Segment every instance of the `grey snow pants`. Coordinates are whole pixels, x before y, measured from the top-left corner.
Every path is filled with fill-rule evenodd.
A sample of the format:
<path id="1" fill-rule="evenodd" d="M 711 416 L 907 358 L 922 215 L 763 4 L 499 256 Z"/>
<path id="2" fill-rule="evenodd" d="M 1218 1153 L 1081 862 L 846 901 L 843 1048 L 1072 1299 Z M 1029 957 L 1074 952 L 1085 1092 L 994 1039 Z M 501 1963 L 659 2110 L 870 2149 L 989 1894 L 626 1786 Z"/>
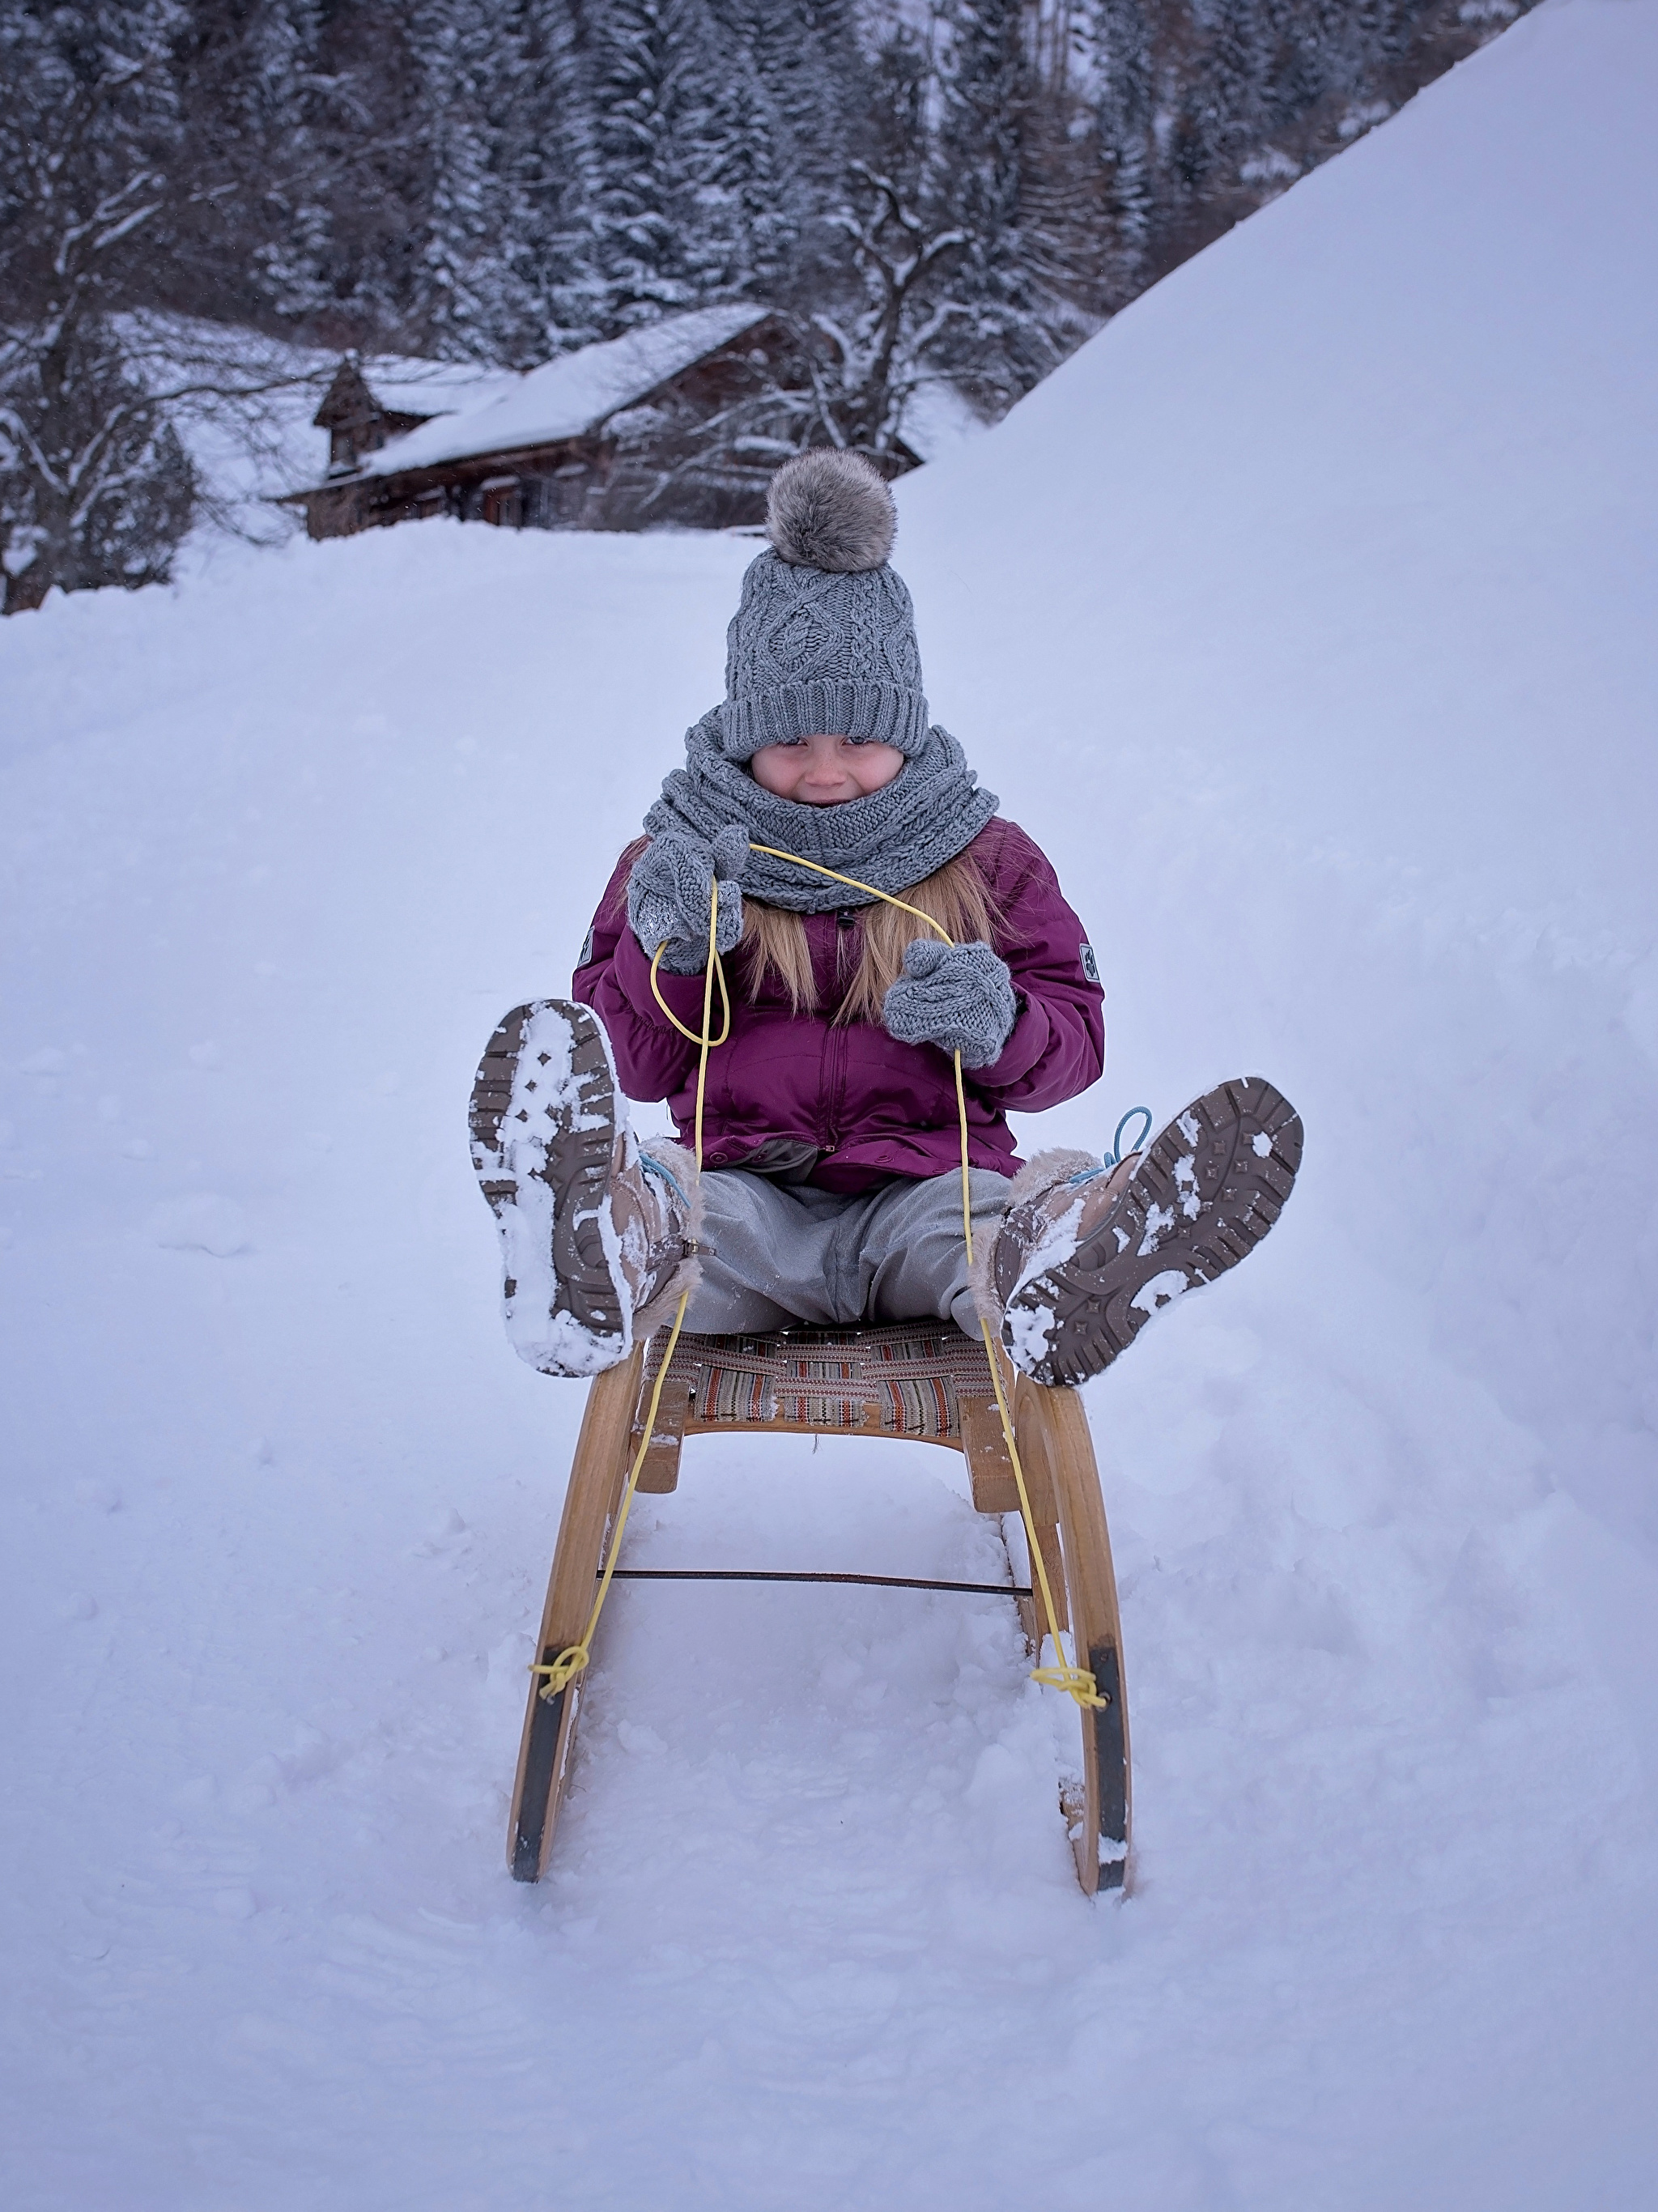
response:
<path id="1" fill-rule="evenodd" d="M 789 1186 L 739 1170 L 705 1171 L 701 1181 L 704 1212 L 701 1234 L 701 1279 L 687 1310 L 685 1327 L 702 1334 L 760 1333 L 800 1322 L 824 1325 L 950 1318 L 976 1338 L 980 1325 L 969 1284 L 958 1171 L 919 1181 L 898 1177 L 858 1194 L 836 1194 L 804 1184 Z M 993 1237 L 1006 1203 L 1009 1178 L 976 1169 L 970 1175 L 975 1243 Z"/>

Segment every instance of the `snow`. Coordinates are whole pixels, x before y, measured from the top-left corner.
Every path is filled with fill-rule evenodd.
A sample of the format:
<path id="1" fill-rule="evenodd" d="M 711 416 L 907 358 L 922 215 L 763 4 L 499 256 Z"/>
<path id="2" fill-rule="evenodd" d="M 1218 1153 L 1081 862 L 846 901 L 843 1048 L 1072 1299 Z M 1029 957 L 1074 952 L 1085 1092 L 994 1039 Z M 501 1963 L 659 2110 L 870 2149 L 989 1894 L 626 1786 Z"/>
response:
<path id="1" fill-rule="evenodd" d="M 481 364 L 445 362 L 412 356 L 366 356 L 360 362 L 362 374 L 373 394 L 391 411 L 422 414 L 433 417 L 474 410 L 512 392 L 521 381 L 519 374 Z"/>
<path id="2" fill-rule="evenodd" d="M 720 537 L 501 533 L 444 522 L 202 561 L 176 592 L 76 596 L 0 627 L 0 1285 L 9 1381 L 0 1648 L 7 1705 L 3 2198 L 19 2212 L 489 2212 L 518 2203 L 805 2212 L 1139 2206 L 1169 2212 L 1568 2212 L 1651 2200 L 1658 1941 L 1658 1538 L 1653 1349 L 1658 1216 L 1638 1163 L 1658 1139 L 1658 896 L 1653 889 L 1651 286 L 1658 9 L 1649 0 L 1551 3 L 1139 301 L 993 432 L 901 484 L 901 544 L 937 710 L 1060 867 L 1112 988 L 1108 1080 L 1024 1134 L 1101 1148 L 1124 1101 L 1169 1111 L 1239 1067 L 1281 1081 L 1307 1118 L 1307 1165 L 1281 1225 L 1242 1268 L 1164 1310 L 1089 1395 L 1121 1581 L 1136 1767 L 1136 1894 L 1090 1905 L 1075 1891 L 1054 1784 L 1076 1754 L 1070 1705 L 1034 1687 L 1005 1601 L 879 1588 L 627 1583 L 610 1601 L 550 1879 L 520 1888 L 502 1867 L 506 1793 L 581 1387 L 531 1373 L 501 1332 L 496 1237 L 467 1164 L 464 1105 L 477 1055 L 503 1010 L 563 980 L 605 874 L 691 719 L 714 697 L 745 544 Z M 942 1451 L 757 1437 L 689 1446 L 677 1494 L 640 1501 L 629 1563 L 1002 1577 L 1005 1555 Z"/>
<path id="3" fill-rule="evenodd" d="M 1148 1316 L 1155 1314 L 1161 1307 L 1185 1291 L 1188 1286 L 1186 1274 L 1180 1268 L 1163 1271 L 1148 1279 L 1131 1300 L 1131 1305 Z"/>
<path id="4" fill-rule="evenodd" d="M 507 389 L 485 404 L 428 423 L 386 446 L 365 463 L 365 474 L 384 474 L 582 435 L 764 318 L 768 311 L 750 303 L 714 307 L 665 318 L 611 340 L 564 355 L 513 380 Z"/>
<path id="5" fill-rule="evenodd" d="M 920 461 L 932 464 L 984 434 L 988 426 L 957 386 L 941 378 L 920 383 L 905 401 L 899 425 L 900 436 Z"/>

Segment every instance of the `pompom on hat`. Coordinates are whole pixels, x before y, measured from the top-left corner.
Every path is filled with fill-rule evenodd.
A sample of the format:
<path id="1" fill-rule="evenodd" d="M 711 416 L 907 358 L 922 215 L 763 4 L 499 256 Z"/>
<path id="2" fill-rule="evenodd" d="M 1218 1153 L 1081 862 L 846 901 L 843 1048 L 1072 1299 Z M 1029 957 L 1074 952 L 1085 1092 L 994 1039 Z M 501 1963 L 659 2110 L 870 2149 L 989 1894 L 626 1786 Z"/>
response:
<path id="1" fill-rule="evenodd" d="M 897 526 L 892 495 L 878 471 L 858 454 L 822 447 L 786 461 L 772 479 L 767 504 L 769 546 L 744 574 L 739 606 L 727 632 L 726 699 L 719 713 L 722 750 L 733 761 L 746 761 L 762 746 L 821 732 L 890 744 L 909 756 L 926 744 L 929 720 L 908 591 L 887 561 Z"/>
<path id="2" fill-rule="evenodd" d="M 771 481 L 768 498 L 768 534 L 779 556 L 788 563 L 834 574 L 857 574 L 876 569 L 887 562 L 896 534 L 896 514 L 890 487 L 876 469 L 859 455 L 831 448 L 820 448 L 802 453 L 780 468 Z"/>

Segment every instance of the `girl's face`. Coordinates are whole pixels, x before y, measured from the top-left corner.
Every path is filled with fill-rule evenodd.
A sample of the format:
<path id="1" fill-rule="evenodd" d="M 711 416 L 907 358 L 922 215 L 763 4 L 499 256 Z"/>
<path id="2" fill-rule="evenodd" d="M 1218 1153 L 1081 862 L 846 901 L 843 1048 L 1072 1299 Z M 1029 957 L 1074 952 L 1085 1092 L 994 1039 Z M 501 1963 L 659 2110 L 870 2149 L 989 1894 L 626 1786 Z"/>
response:
<path id="1" fill-rule="evenodd" d="M 799 803 L 819 805 L 835 805 L 871 793 L 892 781 L 904 766 L 905 756 L 895 746 L 823 733 L 817 733 L 760 748 L 751 757 L 750 766 L 756 781 L 774 795 Z"/>

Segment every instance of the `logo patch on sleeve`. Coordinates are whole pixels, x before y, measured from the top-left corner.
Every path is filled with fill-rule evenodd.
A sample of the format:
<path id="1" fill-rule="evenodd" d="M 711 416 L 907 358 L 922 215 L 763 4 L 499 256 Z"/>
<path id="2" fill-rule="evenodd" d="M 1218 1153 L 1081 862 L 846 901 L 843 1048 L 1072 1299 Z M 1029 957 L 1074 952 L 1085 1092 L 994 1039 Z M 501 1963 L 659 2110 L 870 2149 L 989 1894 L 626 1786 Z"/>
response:
<path id="1" fill-rule="evenodd" d="M 576 965 L 579 969 L 592 963 L 594 949 L 594 932 L 591 926 L 585 938 Z"/>
<path id="2" fill-rule="evenodd" d="M 1101 981 L 1097 962 L 1094 949 L 1089 944 L 1084 943 L 1079 949 L 1080 965 L 1084 979 L 1090 984 L 1098 985 Z"/>

